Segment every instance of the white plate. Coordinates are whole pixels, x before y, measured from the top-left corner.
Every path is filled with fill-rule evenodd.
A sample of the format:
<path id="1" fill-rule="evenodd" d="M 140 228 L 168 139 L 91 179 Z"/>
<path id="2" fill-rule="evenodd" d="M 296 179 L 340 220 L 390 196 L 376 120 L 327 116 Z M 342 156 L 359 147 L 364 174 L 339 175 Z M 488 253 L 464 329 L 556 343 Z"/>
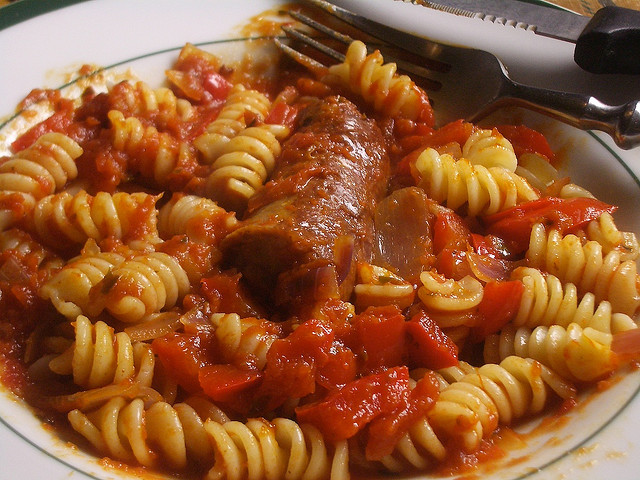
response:
<path id="1" fill-rule="evenodd" d="M 0 11 L 0 115 L 10 116 L 17 103 L 34 87 L 57 87 L 69 80 L 60 74 L 84 63 L 131 68 L 142 78 L 152 83 L 162 81 L 164 71 L 185 43 L 208 44 L 216 40 L 238 36 L 234 28 L 246 18 L 276 5 L 273 0 L 136 0 L 41 2 L 37 0 L 23 0 Z M 520 479 L 541 480 L 573 478 L 637 480 L 640 469 L 640 372 L 635 372 L 527 439 L 527 445 L 489 469 L 491 479 Z M 634 78 L 613 76 L 599 77 L 584 73 L 572 62 L 572 45 L 536 36 L 532 33 L 477 20 L 457 17 L 392 0 L 340 0 L 340 4 L 356 11 L 365 11 L 378 20 L 428 35 L 433 39 L 491 50 L 502 58 L 515 79 L 543 86 L 581 91 L 592 88 L 605 100 L 612 102 L 626 101 L 637 95 L 638 83 Z M 58 439 L 43 427 L 21 402 L 2 389 L 0 398 L 0 479 L 48 480 L 138 478 L 134 469 L 126 473 L 104 469 L 99 461 Z M 544 131 L 555 148 L 567 153 L 567 173 L 578 183 L 590 189 L 601 199 L 620 206 L 616 219 L 622 228 L 640 233 L 640 220 L 634 207 L 640 203 L 640 152 L 620 152 L 605 135 L 578 131 L 531 114 L 527 120 Z M 5 131 L 0 125 L 0 142 Z"/>

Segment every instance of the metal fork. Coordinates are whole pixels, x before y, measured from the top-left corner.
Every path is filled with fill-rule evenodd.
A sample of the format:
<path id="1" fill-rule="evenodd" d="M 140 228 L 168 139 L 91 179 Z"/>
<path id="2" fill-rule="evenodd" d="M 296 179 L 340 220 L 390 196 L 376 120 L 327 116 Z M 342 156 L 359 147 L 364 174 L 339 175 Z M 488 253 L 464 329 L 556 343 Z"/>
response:
<path id="1" fill-rule="evenodd" d="M 395 60 L 399 68 L 429 80 L 424 85 L 434 106 L 439 125 L 461 118 L 474 122 L 504 106 L 520 106 L 546 115 L 583 130 L 598 130 L 608 133 L 618 146 L 624 149 L 630 149 L 640 144 L 640 100 L 620 105 L 609 105 L 592 96 L 533 87 L 516 82 L 509 78 L 507 70 L 497 57 L 488 52 L 476 49 L 446 45 L 395 29 L 374 21 L 323 0 L 304 0 L 387 45 L 393 45 L 424 59 L 423 65 Z M 322 52 L 341 63 L 345 56 L 298 29 L 286 26 L 282 28 L 288 37 Z M 291 16 L 312 28 L 340 42 L 347 44 L 355 39 L 323 24 L 299 12 L 290 11 Z M 299 62 L 315 71 L 325 67 L 310 57 L 276 39 L 280 48 Z"/>

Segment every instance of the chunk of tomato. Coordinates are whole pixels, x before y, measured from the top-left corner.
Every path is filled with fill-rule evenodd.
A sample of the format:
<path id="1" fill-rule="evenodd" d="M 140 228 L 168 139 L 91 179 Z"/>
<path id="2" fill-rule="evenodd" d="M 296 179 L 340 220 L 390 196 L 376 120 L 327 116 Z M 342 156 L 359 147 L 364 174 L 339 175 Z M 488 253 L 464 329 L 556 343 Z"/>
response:
<path id="1" fill-rule="evenodd" d="M 517 157 L 524 153 L 537 153 L 544 156 L 552 163 L 555 159 L 555 154 L 551 148 L 545 136 L 541 133 L 524 125 L 499 125 L 495 127 L 512 145 Z"/>
<path id="2" fill-rule="evenodd" d="M 219 402 L 228 402 L 232 401 L 242 394 L 258 386 L 262 378 L 262 373 L 257 370 L 242 369 L 231 365 L 223 364 L 207 365 L 199 369 L 198 379 L 203 392 L 212 399 Z"/>
<path id="3" fill-rule="evenodd" d="M 408 351 L 411 365 L 415 367 L 425 367 L 434 370 L 456 365 L 458 361 L 458 347 L 427 314 L 425 311 L 418 311 L 411 319 L 406 326 L 409 339 L 408 346 Z"/>
<path id="4" fill-rule="evenodd" d="M 468 275 L 474 275 L 467 257 L 467 252 L 463 250 L 445 248 L 440 251 L 436 257 L 435 266 L 436 270 L 442 275 L 447 278 L 458 280 Z"/>
<path id="5" fill-rule="evenodd" d="M 435 147 L 455 142 L 462 146 L 473 132 L 475 128 L 473 124 L 460 119 L 444 125 L 434 131 L 430 136 L 426 137 L 426 146 Z"/>
<path id="6" fill-rule="evenodd" d="M 470 230 L 462 218 L 454 212 L 449 210 L 446 210 L 438 213 L 433 227 L 433 250 L 436 255 L 446 248 L 464 251 L 466 250 L 470 234 Z"/>
<path id="7" fill-rule="evenodd" d="M 524 284 L 518 280 L 512 281 L 501 281 L 489 282 L 485 285 L 482 299 L 478 307 L 479 316 L 478 322 L 472 329 L 472 337 L 476 340 L 482 340 L 489 335 L 499 331 L 514 318 L 518 311 L 524 291 Z"/>
<path id="8" fill-rule="evenodd" d="M 310 320 L 300 325 L 286 338 L 274 341 L 267 354 L 267 363 L 264 373 L 264 380 L 258 393 L 268 409 L 272 409 L 280 405 L 289 398 L 300 398 L 316 391 L 316 377 L 318 366 L 326 364 L 335 338 L 335 332 L 330 326 L 323 322 L 316 320 Z"/>
<path id="9" fill-rule="evenodd" d="M 396 411 L 399 407 L 407 404 L 410 389 L 408 369 L 404 366 L 394 368 L 383 372 L 366 376 L 353 381 L 340 389 L 332 391 L 322 400 L 296 408 L 297 420 L 301 423 L 310 423 L 316 427 L 322 432 L 325 439 L 329 441 L 336 441 L 352 437 L 378 416 Z"/>
<path id="10" fill-rule="evenodd" d="M 199 376 L 199 370 L 212 363 L 212 354 L 214 350 L 215 339 L 211 333 L 201 332 L 197 334 L 172 333 L 156 339 L 152 343 L 152 348 L 170 377 L 189 392 L 194 393 L 201 391 Z"/>
<path id="11" fill-rule="evenodd" d="M 300 107 L 294 105 L 290 105 L 284 102 L 280 102 L 273 106 L 273 107 L 265 119 L 265 123 L 270 124 L 283 125 L 292 129 L 294 128 L 300 111 Z"/>
<path id="12" fill-rule="evenodd" d="M 12 142 L 11 147 L 12 152 L 16 153 L 32 145 L 38 138 L 47 133 L 54 132 L 58 132 L 65 133 L 73 121 L 73 105 L 71 101 L 59 102 L 57 109 L 51 116 L 33 126 Z"/>
<path id="13" fill-rule="evenodd" d="M 210 94 L 212 102 L 220 102 L 226 99 L 227 96 L 232 87 L 232 83 L 227 80 L 224 76 L 217 72 L 209 69 L 203 76 L 202 82 L 204 90 Z"/>
<path id="14" fill-rule="evenodd" d="M 365 450 L 366 458 L 372 461 L 379 460 L 386 456 L 391 454 L 401 437 L 432 408 L 439 395 L 439 384 L 434 374 L 428 373 L 418 381 L 416 385 L 410 392 L 407 404 L 401 405 L 391 413 L 383 415 L 373 420 L 369 428 L 367 445 Z"/>
<path id="15" fill-rule="evenodd" d="M 405 340 L 406 334 L 405 330 L 406 320 L 397 306 L 386 306 L 384 307 L 371 307 L 355 317 L 352 322 L 354 326 L 359 347 L 358 351 L 364 358 L 363 368 L 365 372 L 372 372 L 382 368 L 389 368 L 402 364 L 405 351 Z"/>
<path id="16" fill-rule="evenodd" d="M 558 229 L 563 234 L 572 232 L 583 227 L 589 222 L 597 218 L 605 212 L 613 213 L 617 208 L 594 198 L 582 197 L 564 199 L 556 197 L 542 197 L 542 198 L 521 204 L 501 212 L 484 217 L 484 221 L 489 232 L 498 236 L 509 242 L 513 249 L 522 252 L 528 248 L 530 234 L 534 224 L 541 222 L 546 226 Z"/>

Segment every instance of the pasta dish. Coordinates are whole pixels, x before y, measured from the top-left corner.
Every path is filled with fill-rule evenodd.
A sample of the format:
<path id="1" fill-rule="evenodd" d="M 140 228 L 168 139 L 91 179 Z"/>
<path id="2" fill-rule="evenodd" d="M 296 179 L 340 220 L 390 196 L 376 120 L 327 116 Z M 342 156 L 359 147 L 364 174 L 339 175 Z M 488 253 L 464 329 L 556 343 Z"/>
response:
<path id="1" fill-rule="evenodd" d="M 69 440 L 97 456 L 183 478 L 230 479 L 343 479 L 450 472 L 460 457 L 487 457 L 496 436 L 524 420 L 566 412 L 600 383 L 637 360 L 640 338 L 635 318 L 640 306 L 640 284 L 636 262 L 640 249 L 635 234 L 617 227 L 614 206 L 558 173 L 559 160 L 543 134 L 523 124 L 472 124 L 462 119 L 440 126 L 425 89 L 358 40 L 349 45 L 344 61 L 312 73 L 283 56 L 275 58 L 276 71 L 267 78 L 191 44 L 185 44 L 158 89 L 144 80 L 122 80 L 101 91 L 90 85 L 75 99 L 58 90 L 33 89 L 19 108 L 46 103 L 51 113 L 19 133 L 0 163 L 0 380 Z"/>

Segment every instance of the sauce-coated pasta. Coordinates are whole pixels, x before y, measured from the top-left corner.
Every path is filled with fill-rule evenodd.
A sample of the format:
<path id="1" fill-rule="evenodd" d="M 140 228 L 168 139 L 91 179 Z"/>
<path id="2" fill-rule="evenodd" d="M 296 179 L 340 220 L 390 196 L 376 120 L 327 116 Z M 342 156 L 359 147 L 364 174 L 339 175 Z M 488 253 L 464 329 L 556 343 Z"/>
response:
<path id="1" fill-rule="evenodd" d="M 578 393 L 617 371 L 630 357 L 616 354 L 616 341 L 637 329 L 640 283 L 636 267 L 638 244 L 634 234 L 616 228 L 615 208 L 558 176 L 547 140 L 524 125 L 475 125 L 462 120 L 436 127 L 428 96 L 413 80 L 355 41 L 342 62 L 315 76 L 284 58 L 275 78 L 252 78 L 195 46 L 186 44 L 159 89 L 140 81 L 124 81 L 101 93 L 88 89 L 74 105 L 56 114 L 68 116 L 64 122 L 43 122 L 17 136 L 10 156 L 0 159 L 0 264 L 1 358 L 19 372 L 20 381 L 5 382 L 58 425 L 70 427 L 76 439 L 98 456 L 192 478 L 250 479 L 331 479 L 431 471 L 461 452 L 471 456 L 500 430 L 574 402 Z"/>

